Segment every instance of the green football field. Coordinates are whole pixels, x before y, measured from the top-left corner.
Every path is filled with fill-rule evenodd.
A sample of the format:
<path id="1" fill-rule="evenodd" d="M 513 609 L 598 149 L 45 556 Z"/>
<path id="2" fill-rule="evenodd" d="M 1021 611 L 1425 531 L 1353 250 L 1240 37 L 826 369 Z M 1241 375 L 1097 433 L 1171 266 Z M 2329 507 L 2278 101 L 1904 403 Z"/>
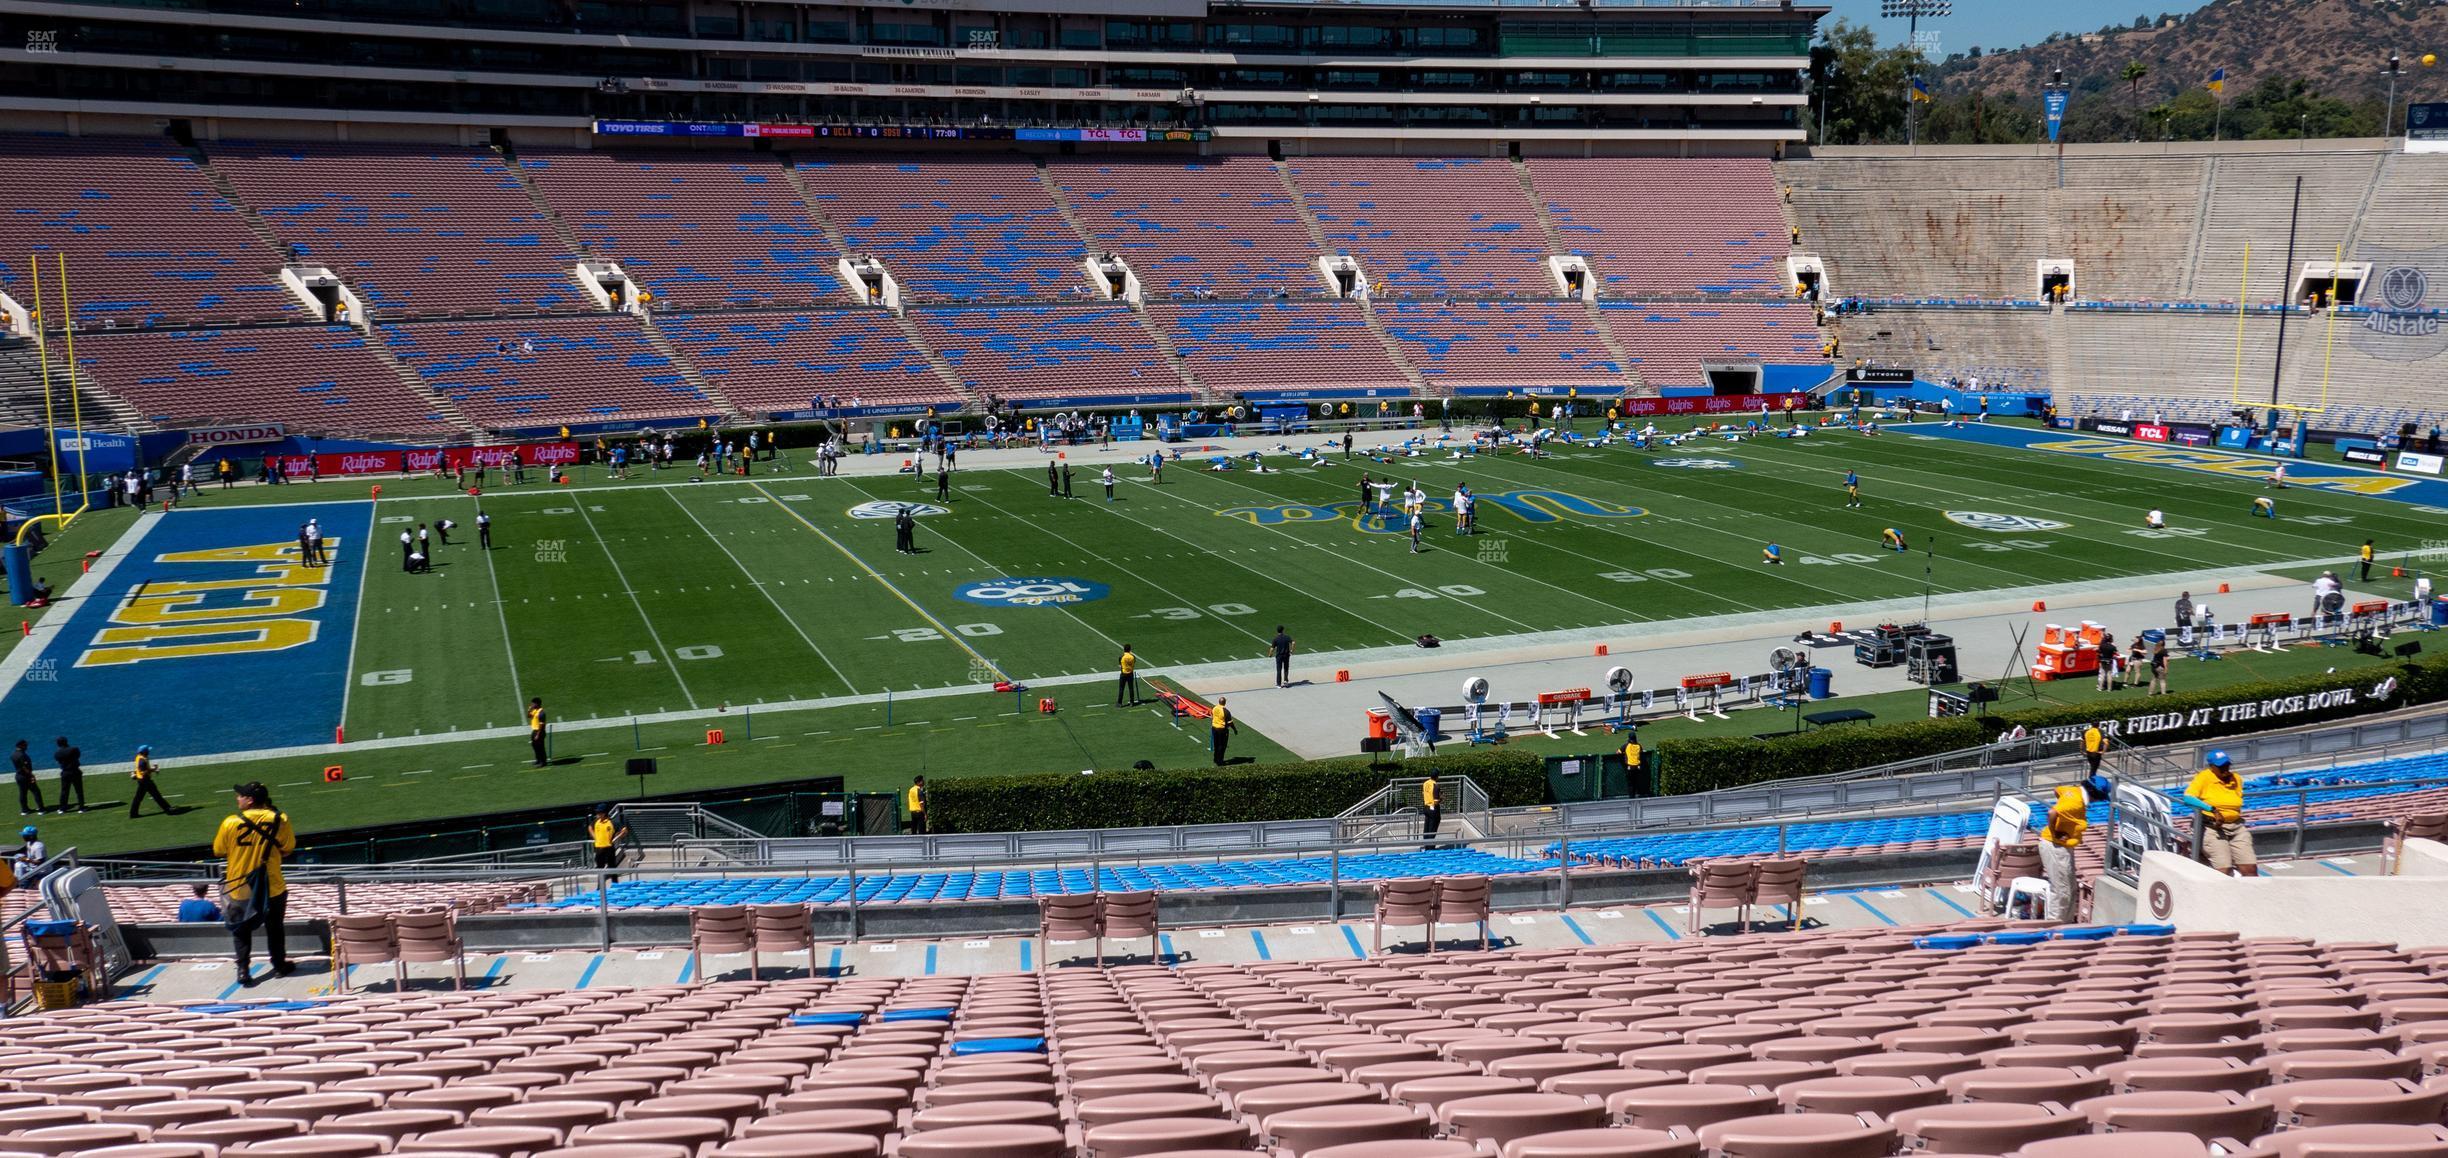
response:
<path id="1" fill-rule="evenodd" d="M 933 479 L 783 475 L 690 484 L 667 472 L 628 482 L 489 493 L 496 549 L 443 548 L 433 574 L 367 570 L 345 719 L 354 739 L 516 725 L 524 695 L 546 695 L 560 721 L 813 700 L 1108 672 L 1126 642 L 1149 672 L 1260 656 L 1280 623 L 1306 654 L 1408 644 L 1425 632 L 1453 641 L 1920 596 L 1964 592 L 2348 557 L 2366 536 L 2401 549 L 2437 533 L 2435 517 L 2401 503 L 2291 488 L 2282 521 L 2249 518 L 2250 481 L 1894 434 L 1692 444 L 1670 450 L 1568 449 L 1552 459 L 1423 457 L 1217 473 L 1171 465 L 1158 486 L 1135 464 L 1109 504 L 1082 470 L 1070 501 L 1050 497 L 1040 471 L 959 471 L 947 511 L 918 519 L 919 555 L 895 553 L 891 520 L 853 517 L 863 505 L 934 502 Z M 1450 517 L 1432 513 L 1422 548 L 1358 515 L 1362 472 L 1419 484 L 1441 507 L 1458 484 L 1479 494 L 1480 535 L 1456 535 Z M 472 498 L 384 498 L 377 540 L 403 521 L 472 520 Z M 1861 472 L 1865 505 L 1846 509 L 1840 482 L 1847 468 Z M 2161 508 L 2174 531 L 2148 532 L 2141 519 Z M 1893 527 L 1913 549 L 1882 550 L 1881 531 Z M 1760 563 L 1768 542 L 1783 547 L 1784 566 Z"/>

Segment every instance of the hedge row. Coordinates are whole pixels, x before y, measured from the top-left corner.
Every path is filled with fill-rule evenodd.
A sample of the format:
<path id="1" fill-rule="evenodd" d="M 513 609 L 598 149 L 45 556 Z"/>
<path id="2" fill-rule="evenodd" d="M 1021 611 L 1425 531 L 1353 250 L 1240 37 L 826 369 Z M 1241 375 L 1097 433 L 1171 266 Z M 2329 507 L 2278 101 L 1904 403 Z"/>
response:
<path id="1" fill-rule="evenodd" d="M 1685 794 L 1839 772 L 1939 754 L 1985 743 L 2018 724 L 2032 732 L 2102 720 L 2185 713 L 2183 723 L 2133 733 L 2133 741 L 2148 745 L 2187 742 L 2271 728 L 2313 724 L 2405 705 L 2448 700 L 2448 656 L 2433 656 L 2420 661 L 2127 700 L 2024 708 L 1993 713 L 1984 719 L 1925 719 L 1890 724 L 1834 727 L 1777 739 L 1703 738 L 1661 740 L 1655 747 L 1659 794 Z M 2263 704 L 2346 689 L 2364 691 L 2393 676 L 2399 681 L 2396 695 L 2385 703 L 2359 693 L 2348 702 L 2290 712 L 2272 721 L 2254 713 L 2227 719 L 2214 710 L 2198 723 L 2190 714 L 2244 703 Z"/>
<path id="2" fill-rule="evenodd" d="M 1470 778 L 1488 793 L 1495 806 L 1535 805 L 1545 801 L 1544 761 L 1527 750 L 1478 749 L 1413 759 L 1372 769 L 1365 758 L 1207 768 L 1124 770 L 943 779 L 929 784 L 929 828 L 935 832 L 1029 831 L 1266 821 L 1332 817 L 1383 787 L 1390 778 L 1429 775 Z"/>

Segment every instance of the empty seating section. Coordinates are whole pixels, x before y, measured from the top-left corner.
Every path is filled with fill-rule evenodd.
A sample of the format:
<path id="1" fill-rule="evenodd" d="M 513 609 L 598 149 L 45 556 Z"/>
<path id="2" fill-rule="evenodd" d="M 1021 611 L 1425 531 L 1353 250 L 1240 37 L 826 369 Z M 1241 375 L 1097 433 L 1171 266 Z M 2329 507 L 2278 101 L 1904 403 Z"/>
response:
<path id="1" fill-rule="evenodd" d="M 1435 386 L 1584 386 L 1606 389 L 1629 385 L 1624 368 L 1617 365 L 1579 303 L 1463 301 L 1448 305 L 1411 302 L 1379 303 L 1379 318 L 1389 333 L 1401 343 L 1408 361 Z"/>
<path id="2" fill-rule="evenodd" d="M 926 303 L 1065 297 L 1086 286 L 1085 244 L 1069 226 L 1028 160 L 932 157 L 923 160 L 873 161 L 799 160 L 796 167 L 814 209 L 832 222 L 852 254 L 880 259 L 906 294 Z"/>
<path id="3" fill-rule="evenodd" d="M 37 1014 L 13 1022 L 0 1141 L 12 1153 L 157 1158 L 416 1155 L 605 1158 L 1217 1158 L 1230 1154 L 1276 1158 L 1850 1158 L 1936 1153 L 2082 1158 L 2232 1155 L 2433 1155 L 2448 1147 L 2443 951 L 2123 926 L 2045 931 L 1980 920 L 1948 925 L 1736 935 L 1693 941 L 1491 951 L 1454 942 L 1357 959 L 1088 965 L 1089 942 L 1070 944 L 1058 969 L 973 976 L 808 976 L 744 981 L 762 937 L 730 939 L 704 955 L 700 984 L 492 992 L 424 991 L 264 1003 L 126 1003 Z"/>
<path id="4" fill-rule="evenodd" d="M 135 407 L 146 419 L 160 423 L 225 420 L 293 421 L 311 428 L 391 434 L 435 434 L 451 428 L 430 399 L 409 388 L 369 347 L 370 338 L 344 325 L 221 330 L 207 329 L 168 331 L 145 335 L 96 333 L 80 336 L 75 348 L 81 369 Z"/>
<path id="5" fill-rule="evenodd" d="M 2275 302 L 2283 295 L 2292 276 L 2285 263 L 2291 214 L 2296 215 L 2297 178 L 2303 180 L 2295 248 L 2298 262 L 2331 259 L 2339 246 L 2351 247 L 2354 226 L 2365 197 L 2379 175 L 2379 153 L 2219 157 L 2213 163 L 2190 298 L 2203 301 Z"/>
<path id="6" fill-rule="evenodd" d="M 1262 158 L 1216 158 L 1183 163 L 1058 161 L 1048 169 L 1095 247 L 1124 259 L 1138 276 L 1147 297 L 1162 298 L 1203 292 L 1227 296 L 1317 295 L 1324 292 L 1312 241 L 1273 164 Z"/>
<path id="7" fill-rule="evenodd" d="M 1917 309 L 1884 306 L 1843 318 L 1841 331 L 1846 355 L 1880 364 L 1910 366 L 1925 380 L 1978 379 L 1983 387 L 2044 390 L 2050 386 L 2046 327 L 2051 324 L 2048 314 L 2041 310 Z"/>
<path id="8" fill-rule="evenodd" d="M 419 146 L 234 143 L 209 146 L 209 161 L 295 252 L 297 263 L 327 267 L 357 291 L 377 318 L 583 309 L 591 307 L 571 279 L 575 263 L 502 158 L 487 149 Z"/>
<path id="9" fill-rule="evenodd" d="M 582 318 L 395 324 L 380 328 L 390 350 L 433 391 L 482 424 L 496 428 L 570 423 L 685 418 L 715 414 L 719 411 L 649 340 L 637 319 L 626 315 L 600 315 Z"/>
<path id="10" fill-rule="evenodd" d="M 1617 297 L 1700 293 L 1785 295 L 1791 289 L 1784 260 L 1792 250 L 1768 161 L 1756 158 L 1632 159 L 1539 158 L 1526 161 L 1529 175 L 1565 250 L 1587 257 L 1600 281 L 1602 295 Z"/>
<path id="11" fill-rule="evenodd" d="M 657 324 L 684 358 L 721 394 L 735 405 L 754 412 L 812 408 L 817 397 L 867 405 L 948 404 L 959 402 L 959 392 L 943 382 L 890 316 L 878 311 L 845 310 L 825 313 L 674 314 L 657 317 Z"/>
<path id="12" fill-rule="evenodd" d="M 650 288 L 663 309 L 692 309 L 840 301 L 845 292 L 836 268 L 837 255 L 788 182 L 780 163 L 768 154 L 629 153 L 524 150 L 518 158 L 522 171 L 577 237 L 587 256 L 617 262 L 632 281 Z"/>
<path id="13" fill-rule="evenodd" d="M 1287 163 L 1287 170 L 1330 246 L 1354 256 L 1374 284 L 1377 296 L 1501 295 L 1551 297 L 1561 292 L 1545 265 L 1549 246 L 1509 162 L 1469 158 L 1432 160 L 1305 158 Z"/>
<path id="14" fill-rule="evenodd" d="M 2012 298 L 2032 298 L 2038 295 L 2036 260 L 2044 258 L 2074 261 L 2076 293 L 2082 298 L 2127 301 L 2167 301 L 2183 298 L 2200 211 L 2201 191 L 2210 163 L 2203 157 L 2068 158 L 2063 189 L 2048 193 L 2055 237 L 2048 253 L 2030 255 L 2022 282 L 2013 286 Z"/>
<path id="15" fill-rule="evenodd" d="M 350 912 L 393 913 L 440 906 L 464 914 L 493 912 L 511 904 L 528 904 L 548 899 L 549 889 L 545 885 L 498 881 L 396 883 L 357 882 L 346 889 L 346 909 Z M 186 887 L 173 886 L 110 885 L 105 891 L 114 919 L 127 923 L 173 923 L 178 906 L 193 895 Z M 335 885 L 298 881 L 289 883 L 287 913 L 295 920 L 322 919 L 342 912 L 340 892 Z M 0 900 L 0 921 L 10 920 L 43 901 L 37 889 L 19 889 Z"/>
<path id="16" fill-rule="evenodd" d="M 1005 398 L 1066 398 L 1097 394 L 1189 394 L 1188 389 L 1128 307 L 1063 307 L 1033 306 L 914 310 L 908 315 L 917 322 L 924 341 L 949 363 L 966 389 Z"/>
<path id="17" fill-rule="evenodd" d="M 2348 258 L 2384 266 L 2390 258 L 2432 247 L 2442 236 L 2448 236 L 2448 205 L 2437 193 L 2448 184 L 2448 155 L 2400 153 L 2385 157 L 2379 182 L 2372 191 L 2357 234 L 2357 246 Z M 2437 309 L 2442 304 L 2435 300 L 2430 304 Z"/>
<path id="18" fill-rule="evenodd" d="M 5 212 L 0 218 L 0 287 L 29 307 L 35 301 L 28 255 L 38 258 L 46 301 L 58 302 L 58 255 L 66 255 L 76 321 L 93 326 L 224 324 L 241 320 L 268 321 L 302 312 L 277 279 L 278 258 L 250 233 L 237 210 L 217 193 L 189 155 L 167 140 L 147 138 L 74 138 L 0 134 L 0 156 L 9 159 Z"/>
<path id="19" fill-rule="evenodd" d="M 1834 293 L 1841 296 L 2021 299 L 2037 296 L 2037 260 L 2062 255 L 2051 253 L 2054 225 L 2048 212 L 2054 167 L 2040 160 L 1960 159 L 1938 166 L 1920 160 L 1847 159 L 1784 163 L 1777 179 L 1792 190 L 1791 213 L 1801 232 L 1800 250 L 1823 258 Z"/>
<path id="20" fill-rule="evenodd" d="M 1733 302 L 1702 305 L 1680 305 L 1602 302 L 1609 327 L 1631 354 L 1635 369 L 1647 383 L 1659 386 L 1702 386 L 1707 380 L 1701 366 L 1706 363 L 1761 364 L 1826 364 L 1810 306 L 1797 304 Z"/>
<path id="21" fill-rule="evenodd" d="M 2239 330 L 2235 314 L 2075 309 L 2060 319 L 2070 349 L 2082 352 L 2070 360 L 2066 381 L 2052 384 L 2069 398 L 2131 399 L 2138 413 L 2211 421 L 2230 415 L 2238 405 L 2267 405 L 2271 364 L 2277 355 L 2278 318 L 2273 314 L 2249 313 L 2243 319 L 2239 370 Z M 2281 399 L 2304 410 L 2303 419 L 2320 429 L 2353 431 L 2374 436 L 2394 433 L 2404 421 L 2425 426 L 2448 419 L 2448 407 L 2407 389 L 2430 363 L 2385 361 L 2366 352 L 2355 316 L 2349 313 L 2297 315 L 2289 320 Z M 2245 386 L 2241 400 L 2235 399 L 2234 386 L 2240 371 Z"/>
<path id="22" fill-rule="evenodd" d="M 1243 302 L 1158 307 L 1152 319 L 1167 330 L 1188 371 L 1219 395 L 1248 390 L 1331 387 L 1404 386 L 1407 381 L 1355 305 L 1344 303 Z"/>

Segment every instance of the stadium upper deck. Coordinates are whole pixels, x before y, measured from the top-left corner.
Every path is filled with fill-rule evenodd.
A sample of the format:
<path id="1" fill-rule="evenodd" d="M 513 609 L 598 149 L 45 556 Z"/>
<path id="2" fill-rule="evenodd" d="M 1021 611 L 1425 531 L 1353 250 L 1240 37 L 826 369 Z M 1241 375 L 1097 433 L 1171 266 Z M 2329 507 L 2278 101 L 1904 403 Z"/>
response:
<path id="1" fill-rule="evenodd" d="M 1015 5 L 960 1 L 694 6 L 659 0 L 406 0 L 199 0 L 165 5 L 81 0 L 0 15 L 0 42 L 34 50 L 0 79 L 0 121 L 42 130 L 98 131 L 109 117 L 230 117 L 479 127 L 512 132 L 585 128 L 594 119 L 968 127 L 1008 137 L 1015 126 L 1175 129 L 1192 139 L 1502 141 L 1582 153 L 1665 143 L 1758 155 L 1802 138 L 1802 72 L 1821 7 L 1770 0 L 1601 0 L 1572 4 L 1447 0 L 1419 3 L 1211 3 L 1207 0 Z"/>

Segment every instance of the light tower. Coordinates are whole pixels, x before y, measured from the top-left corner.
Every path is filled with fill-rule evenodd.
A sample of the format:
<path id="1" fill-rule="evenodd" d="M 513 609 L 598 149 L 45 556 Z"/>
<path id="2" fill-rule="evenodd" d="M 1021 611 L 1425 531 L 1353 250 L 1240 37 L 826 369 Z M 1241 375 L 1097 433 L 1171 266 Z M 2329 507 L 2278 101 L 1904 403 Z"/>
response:
<path id="1" fill-rule="evenodd" d="M 1933 19 L 1951 15 L 1953 0 L 1881 0 L 1883 17 L 1902 17 L 1908 19 L 1908 42 L 1919 56 L 1918 22 L 1923 18 Z M 1915 86 L 1920 78 L 1917 71 L 1908 79 L 1904 96 L 1907 107 L 1907 145 L 1915 144 Z"/>

